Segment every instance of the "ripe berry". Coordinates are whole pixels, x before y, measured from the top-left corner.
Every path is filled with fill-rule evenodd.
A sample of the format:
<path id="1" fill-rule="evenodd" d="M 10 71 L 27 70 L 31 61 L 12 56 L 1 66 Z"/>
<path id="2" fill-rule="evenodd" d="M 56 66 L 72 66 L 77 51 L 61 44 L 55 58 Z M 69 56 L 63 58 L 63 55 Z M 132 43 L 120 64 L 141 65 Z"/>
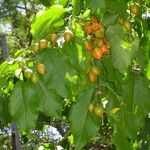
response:
<path id="1" fill-rule="evenodd" d="M 99 23 L 98 19 L 96 18 L 98 17 L 93 17 L 92 22 L 95 23 Z"/>
<path id="2" fill-rule="evenodd" d="M 99 24 L 97 23 L 95 23 L 91 25 L 92 31 L 96 32 L 99 28 Z"/>
<path id="3" fill-rule="evenodd" d="M 85 33 L 90 34 L 92 33 L 92 27 L 91 26 L 87 26 L 85 29 Z"/>
<path id="4" fill-rule="evenodd" d="M 103 55 L 108 55 L 109 54 L 109 50 L 104 46 L 102 46 L 101 49 Z"/>
<path id="5" fill-rule="evenodd" d="M 102 52 L 100 48 L 99 47 L 95 47 L 97 48 L 94 48 L 93 53 L 93 57 L 96 59 L 100 59 L 102 56 Z"/>

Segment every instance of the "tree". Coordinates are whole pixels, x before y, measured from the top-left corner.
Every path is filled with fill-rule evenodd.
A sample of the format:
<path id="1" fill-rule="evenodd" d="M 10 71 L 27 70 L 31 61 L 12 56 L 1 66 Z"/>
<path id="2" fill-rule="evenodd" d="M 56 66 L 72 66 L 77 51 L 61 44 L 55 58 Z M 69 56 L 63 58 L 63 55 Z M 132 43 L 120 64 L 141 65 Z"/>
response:
<path id="1" fill-rule="evenodd" d="M 116 1 L 100 0 L 90 1 L 88 0 L 57 0 L 50 3 L 44 3 L 46 9 L 41 15 L 37 15 L 31 26 L 31 31 L 33 42 L 27 45 L 25 50 L 19 50 L 14 54 L 14 58 L 3 62 L 0 66 L 0 87 L 1 91 L 0 100 L 0 113 L 1 119 L 5 125 L 15 120 L 21 131 L 29 131 L 34 128 L 39 129 L 45 124 L 50 124 L 56 127 L 64 138 L 59 143 L 64 149 L 102 149 L 100 148 L 122 150 L 122 148 L 129 150 L 141 149 L 145 146 L 148 150 L 149 138 L 149 133 L 145 132 L 149 123 L 148 115 L 150 108 L 149 96 L 150 96 L 149 82 L 150 78 L 150 49 L 149 45 L 150 39 L 150 34 L 148 13 L 149 1 L 139 1 L 121 0 Z M 147 141 L 147 145 L 144 145 L 144 141 Z M 40 121 L 44 121 L 41 126 Z"/>

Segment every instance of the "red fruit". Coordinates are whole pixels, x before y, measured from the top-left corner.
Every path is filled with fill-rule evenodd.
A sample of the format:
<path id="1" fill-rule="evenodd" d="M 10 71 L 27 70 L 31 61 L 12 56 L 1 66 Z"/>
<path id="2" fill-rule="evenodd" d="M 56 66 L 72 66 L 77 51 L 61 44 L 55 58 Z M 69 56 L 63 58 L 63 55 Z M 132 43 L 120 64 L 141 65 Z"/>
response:
<path id="1" fill-rule="evenodd" d="M 109 54 L 109 50 L 104 46 L 102 47 L 101 48 L 102 54 L 104 55 L 108 55 Z"/>
<path id="2" fill-rule="evenodd" d="M 96 32 L 99 28 L 99 24 L 97 23 L 95 23 L 91 25 L 92 31 Z"/>
<path id="3" fill-rule="evenodd" d="M 98 17 L 93 17 L 92 22 L 95 23 L 99 23 L 98 19 L 96 18 Z"/>
<path id="4" fill-rule="evenodd" d="M 88 73 L 88 78 L 90 82 L 95 82 L 97 79 L 97 75 L 95 74 L 91 71 Z"/>
<path id="5" fill-rule="evenodd" d="M 87 26 L 85 29 L 85 33 L 90 34 L 92 33 L 92 27 L 91 26 Z"/>
<path id="6" fill-rule="evenodd" d="M 93 53 L 93 57 L 96 59 L 100 59 L 102 56 L 102 52 L 100 48 L 99 47 L 95 47 L 97 48 L 94 48 Z"/>

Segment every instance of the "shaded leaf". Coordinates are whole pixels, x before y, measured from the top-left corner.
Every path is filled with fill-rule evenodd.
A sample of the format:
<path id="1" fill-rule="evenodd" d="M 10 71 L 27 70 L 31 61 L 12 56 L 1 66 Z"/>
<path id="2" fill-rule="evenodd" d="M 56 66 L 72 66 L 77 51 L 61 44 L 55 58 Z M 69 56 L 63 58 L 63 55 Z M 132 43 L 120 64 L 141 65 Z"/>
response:
<path id="1" fill-rule="evenodd" d="M 59 96 L 54 93 L 46 87 L 46 85 L 42 82 L 40 82 L 38 86 L 36 88 L 39 104 L 40 104 L 39 109 L 40 111 L 49 116 L 51 116 L 55 117 L 59 119 L 61 118 L 62 106 L 62 101 Z"/>
<path id="2" fill-rule="evenodd" d="M 89 113 L 87 109 L 91 99 L 92 93 L 93 95 L 94 87 L 92 86 L 87 86 L 80 94 L 79 93 L 78 102 L 72 107 L 70 115 L 71 127 L 71 131 L 74 136 L 74 140 L 76 147 L 77 150 L 80 150 L 92 137 L 96 136 L 97 133 L 100 125 L 99 123 L 99 119 L 94 115 Z"/>
<path id="3" fill-rule="evenodd" d="M 13 91 L 10 97 L 9 108 L 10 113 L 13 118 L 14 122 L 15 120 L 17 124 L 18 124 L 20 128 L 24 130 L 28 130 L 32 128 L 34 125 L 34 124 L 38 117 L 38 101 L 36 95 L 35 89 L 33 85 L 29 82 L 23 82 L 19 81 L 15 86 Z"/>
<path id="4" fill-rule="evenodd" d="M 0 94 L 0 119 L 3 123 L 7 125 L 9 122 L 10 124 L 11 118 L 8 107 L 8 103 L 9 101 L 7 96 L 3 94 Z"/>
<path id="5" fill-rule="evenodd" d="M 46 67 L 47 68 L 47 72 L 44 77 L 44 81 L 48 88 L 52 90 L 56 91 L 57 94 L 64 98 L 68 96 L 68 92 L 66 87 L 65 84 L 65 78 L 67 70 L 67 66 L 65 60 L 64 62 L 63 58 L 59 52 L 60 49 L 58 48 L 54 49 L 48 49 L 46 50 L 38 56 L 39 63 L 40 62 L 42 62 Z"/>

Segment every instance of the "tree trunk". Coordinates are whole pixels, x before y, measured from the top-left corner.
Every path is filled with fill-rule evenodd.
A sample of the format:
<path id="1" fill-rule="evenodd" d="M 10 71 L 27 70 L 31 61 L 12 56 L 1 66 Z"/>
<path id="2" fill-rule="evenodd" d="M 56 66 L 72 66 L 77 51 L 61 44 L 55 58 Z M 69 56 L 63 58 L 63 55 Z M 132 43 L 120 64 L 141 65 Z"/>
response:
<path id="1" fill-rule="evenodd" d="M 11 136 L 12 142 L 12 150 L 21 150 L 21 146 L 20 141 L 19 132 L 15 123 L 12 123 L 11 126 L 12 138 Z M 1 40 L 0 44 L 1 42 L 2 53 L 2 57 L 4 61 L 8 58 L 8 50 L 7 46 L 6 37 L 5 35 L 1 35 L 1 39 L 0 42 Z"/>

